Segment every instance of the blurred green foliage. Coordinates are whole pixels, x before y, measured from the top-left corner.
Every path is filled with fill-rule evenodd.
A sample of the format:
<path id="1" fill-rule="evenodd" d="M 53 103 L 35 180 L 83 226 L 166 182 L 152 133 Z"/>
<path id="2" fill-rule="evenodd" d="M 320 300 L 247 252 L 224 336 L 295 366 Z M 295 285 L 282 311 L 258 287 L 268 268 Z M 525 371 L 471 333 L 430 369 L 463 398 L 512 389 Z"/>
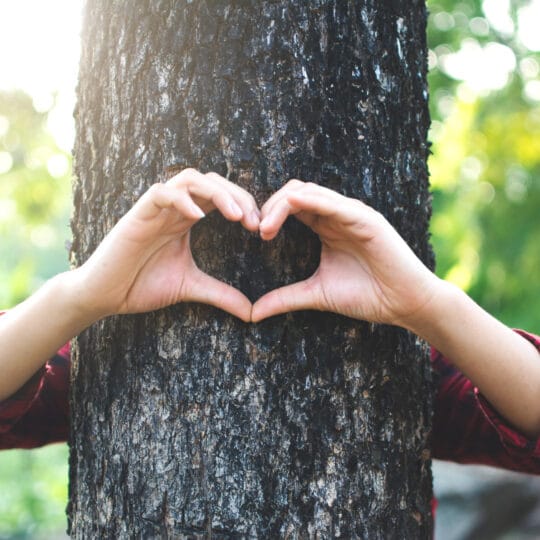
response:
<path id="1" fill-rule="evenodd" d="M 428 39 L 430 50 L 430 77 L 433 154 L 430 160 L 434 206 L 432 233 L 439 275 L 462 286 L 484 307 L 508 324 L 540 332 L 540 223 L 540 56 L 524 44 L 517 31 L 520 13 L 530 2 L 515 0 L 430 0 Z M 0 307 L 9 307 L 23 300 L 47 278 L 68 268 L 65 244 L 69 237 L 71 157 L 58 148 L 47 127 L 48 111 L 37 111 L 31 99 L 21 92 L 0 94 Z M 5 452 L 0 455 L 0 538 L 35 538 L 38 534 L 47 537 L 51 531 L 65 529 L 64 509 L 67 501 L 67 448 L 63 444 L 36 451 Z"/>
<path id="2" fill-rule="evenodd" d="M 37 112 L 30 97 L 20 92 L 0 93 L 0 309 L 10 307 L 22 301 L 46 279 L 68 268 L 68 259 L 64 243 L 69 239 L 71 157 L 58 148 L 47 127 L 48 111 Z M 67 468 L 68 452 L 67 445 L 52 445 L 35 451 L 8 451 L 0 453 L 0 539 L 57 538 L 66 528 L 65 508 L 67 503 Z"/>
<path id="3" fill-rule="evenodd" d="M 47 112 L 37 112 L 30 97 L 21 92 L 0 93 L 0 308 L 10 307 L 23 300 L 46 279 L 68 268 L 68 261 L 65 244 L 69 237 L 71 157 L 58 148 L 47 128 Z"/>
<path id="4" fill-rule="evenodd" d="M 526 1 L 484 0 L 430 0 L 428 4 L 430 11 L 428 38 L 430 50 L 430 82 L 433 153 L 430 162 L 433 198 L 432 240 L 437 258 L 437 273 L 462 287 L 486 309 L 509 325 L 540 332 L 540 164 L 540 54 L 525 46 L 531 37 L 521 31 L 530 3 Z"/>
<path id="5" fill-rule="evenodd" d="M 0 540 L 31 538 L 59 538 L 61 533 L 66 530 L 66 520 L 68 452 L 67 445 L 56 444 L 34 451 L 3 451 L 0 458 Z"/>

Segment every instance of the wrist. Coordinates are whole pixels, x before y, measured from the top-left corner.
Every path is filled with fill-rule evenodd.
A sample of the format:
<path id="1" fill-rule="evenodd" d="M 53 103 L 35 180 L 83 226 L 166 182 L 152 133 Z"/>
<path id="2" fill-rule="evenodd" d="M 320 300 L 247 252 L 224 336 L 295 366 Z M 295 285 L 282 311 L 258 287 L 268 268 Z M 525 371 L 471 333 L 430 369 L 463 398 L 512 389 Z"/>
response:
<path id="1" fill-rule="evenodd" d="M 98 305 L 95 298 L 90 298 L 86 284 L 84 273 L 80 267 L 57 275 L 48 282 L 51 292 L 62 306 L 69 318 L 74 324 L 82 329 L 102 318 L 109 315 L 104 308 Z"/>
<path id="2" fill-rule="evenodd" d="M 456 286 L 433 275 L 435 281 L 432 286 L 432 292 L 429 298 L 420 310 L 411 315 L 403 326 L 417 335 L 429 342 L 433 341 L 435 336 L 444 331 L 446 325 L 448 321 L 449 314 L 457 310 L 460 302 L 467 297 L 465 293 Z"/>

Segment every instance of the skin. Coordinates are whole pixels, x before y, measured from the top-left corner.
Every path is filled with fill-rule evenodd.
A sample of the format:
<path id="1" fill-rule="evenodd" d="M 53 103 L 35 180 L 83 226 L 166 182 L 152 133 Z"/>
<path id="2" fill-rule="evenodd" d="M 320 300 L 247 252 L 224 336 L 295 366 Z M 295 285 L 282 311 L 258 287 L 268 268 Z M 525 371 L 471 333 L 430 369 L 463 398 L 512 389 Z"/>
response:
<path id="1" fill-rule="evenodd" d="M 2 317 L 0 328 L 0 365 L 4 376 L 0 382 L 0 400 L 12 394 L 62 345 L 95 321 L 112 314 L 149 311 L 182 301 L 204 302 L 225 310 L 247 322 L 258 322 L 273 315 L 303 309 L 330 311 L 358 319 L 401 326 L 421 336 L 448 357 L 474 382 L 497 410 L 526 435 L 540 435 L 540 364 L 538 352 L 534 346 L 485 312 L 460 290 L 438 278 L 425 267 L 382 215 L 361 202 L 314 184 L 292 180 L 270 198 L 259 212 L 251 195 L 214 173 L 204 175 L 188 168 L 165 184 L 153 186 L 116 225 L 85 264 L 50 281 L 34 295 Z M 320 266 L 307 280 L 269 292 L 252 305 L 241 292 L 201 272 L 193 261 L 189 241 L 190 227 L 214 208 L 231 221 L 240 221 L 247 230 L 260 232 L 261 239 L 269 241 L 276 237 L 288 216 L 292 215 L 317 232 L 322 244 Z"/>
<path id="2" fill-rule="evenodd" d="M 238 290 L 205 274 L 195 266 L 190 247 L 189 236 L 191 227 L 208 213 L 216 209 L 228 220 L 240 222 L 249 231 L 258 231 L 260 213 L 252 196 L 243 189 L 214 173 L 204 175 L 192 169 L 186 169 L 165 184 L 157 184 L 151 187 L 109 233 L 91 257 L 79 268 L 59 275 L 49 281 L 35 294 L 2 316 L 0 327 L 0 366 L 3 374 L 0 380 L 0 400 L 5 399 L 19 388 L 65 343 L 95 321 L 112 314 L 136 313 L 154 310 L 183 301 L 202 302 L 216 306 L 248 322 L 251 315 L 251 302 Z"/>
<path id="3" fill-rule="evenodd" d="M 354 318 L 404 327 L 423 338 L 449 358 L 476 385 L 495 408 L 511 423 L 527 435 L 537 437 L 540 433 L 540 355 L 533 345 L 488 314 L 459 289 L 438 278 L 425 267 L 383 216 L 361 202 L 341 195 L 318 185 L 292 180 L 272 196 L 262 208 L 260 234 L 263 239 L 270 240 L 276 236 L 287 217 L 292 214 L 318 234 L 322 244 L 320 266 L 307 280 L 269 292 L 255 303 L 252 310 L 252 321 L 256 322 L 273 315 L 301 309 L 313 309 L 338 313 Z"/>

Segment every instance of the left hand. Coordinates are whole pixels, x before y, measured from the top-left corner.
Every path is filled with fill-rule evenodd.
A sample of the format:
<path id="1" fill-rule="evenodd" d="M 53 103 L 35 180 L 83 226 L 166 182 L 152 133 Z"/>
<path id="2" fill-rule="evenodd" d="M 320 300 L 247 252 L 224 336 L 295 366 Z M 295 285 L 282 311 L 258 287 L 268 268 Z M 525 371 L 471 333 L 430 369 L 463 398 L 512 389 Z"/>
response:
<path id="1" fill-rule="evenodd" d="M 164 184 L 154 184 L 109 233 L 88 260 L 77 270 L 81 309 L 90 310 L 94 319 L 113 314 L 146 312 L 184 301 L 206 303 L 225 310 L 247 322 L 251 314 L 251 302 L 240 291 L 202 272 L 195 264 L 190 247 L 190 229 L 197 221 L 216 208 L 230 221 L 240 221 L 249 231 L 258 231 L 260 213 L 252 196 L 243 189 L 214 173 L 202 174 L 192 169 L 186 169 Z"/>
<path id="2" fill-rule="evenodd" d="M 263 240 L 270 240 L 276 236 L 287 217 L 293 215 L 317 233 L 321 241 L 320 264 L 315 273 L 306 280 L 271 291 L 258 300 L 253 306 L 252 321 L 257 322 L 270 316 L 295 310 L 310 309 L 335 312 L 352 318 L 407 327 L 429 307 L 438 289 L 440 280 L 424 266 L 397 232 L 380 213 L 358 200 L 349 198 L 321 186 L 292 179 L 263 205 L 260 232 Z"/>

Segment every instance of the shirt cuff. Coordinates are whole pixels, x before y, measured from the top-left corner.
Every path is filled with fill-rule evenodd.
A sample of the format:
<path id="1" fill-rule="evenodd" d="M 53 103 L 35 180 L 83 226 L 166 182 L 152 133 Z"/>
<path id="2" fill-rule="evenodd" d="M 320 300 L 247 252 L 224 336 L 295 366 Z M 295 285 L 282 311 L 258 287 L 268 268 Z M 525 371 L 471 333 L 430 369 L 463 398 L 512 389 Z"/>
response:
<path id="1" fill-rule="evenodd" d="M 499 414 L 482 394 L 476 386 L 474 392 L 480 408 L 487 419 L 497 432 L 500 438 L 501 442 L 508 452 L 519 455 L 523 457 L 540 456 L 540 437 L 534 439 L 525 435 L 515 428 L 503 417 Z M 540 353 L 540 337 L 531 334 L 522 330 L 514 330 L 534 345 Z"/>
<path id="2" fill-rule="evenodd" d="M 44 366 L 16 392 L 8 398 L 0 402 L 0 435 L 7 433 L 11 430 L 12 426 L 16 424 L 19 419 L 25 415 L 32 406 L 34 402 L 38 397 L 43 386 L 46 372 L 45 366 Z M 0 317 L 7 312 L 4 310 L 0 310 Z"/>
<path id="3" fill-rule="evenodd" d="M 46 367 L 44 366 L 36 373 L 18 390 L 11 396 L 0 403 L 0 435 L 10 432 L 14 425 L 31 409 L 35 402 L 39 397 L 45 381 L 46 371 Z"/>

